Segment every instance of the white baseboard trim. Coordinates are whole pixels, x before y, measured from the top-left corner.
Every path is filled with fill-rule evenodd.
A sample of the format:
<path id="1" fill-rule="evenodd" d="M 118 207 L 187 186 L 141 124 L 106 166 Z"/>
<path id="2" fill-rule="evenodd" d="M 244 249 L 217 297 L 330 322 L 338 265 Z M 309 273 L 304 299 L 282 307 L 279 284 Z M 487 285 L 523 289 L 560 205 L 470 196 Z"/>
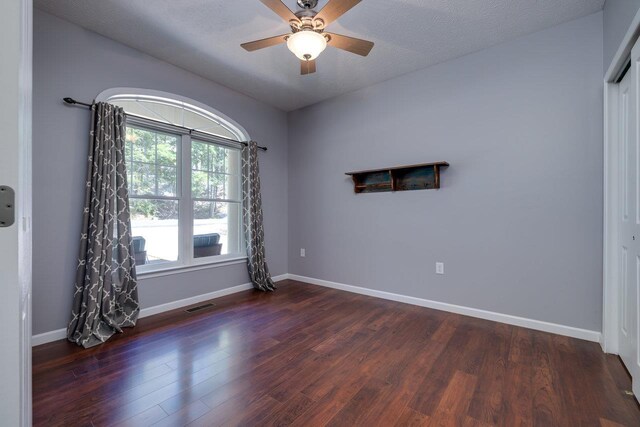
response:
<path id="1" fill-rule="evenodd" d="M 139 318 L 143 318 L 188 306 L 196 304 L 213 299 L 218 298 L 243 291 L 252 289 L 252 285 L 248 283 L 212 292 L 191 297 L 151 307 L 144 308 L 140 310 Z"/>
<path id="2" fill-rule="evenodd" d="M 251 283 L 244 284 L 228 288 L 179 300 L 151 307 L 141 309 L 139 318 L 142 318 L 196 304 L 228 295 L 251 289 L 253 287 Z M 63 339 L 66 339 L 66 328 L 56 330 L 32 336 L 32 347 Z M 287 279 L 289 274 L 278 275 L 271 278 L 275 282 Z"/>
<path id="3" fill-rule="evenodd" d="M 596 342 L 600 342 L 601 336 L 600 332 L 552 323 L 468 307 L 387 292 L 333 282 L 288 273 L 287 278 L 289 279 L 345 291 L 419 306 L 489 320 L 555 334 Z"/>
<path id="4" fill-rule="evenodd" d="M 599 332 L 510 315 L 430 300 L 334 282 L 292 274 L 284 274 L 272 277 L 275 282 L 287 279 L 295 280 L 307 283 L 374 297 L 440 310 L 532 329 L 586 340 L 594 342 L 601 342 L 601 333 Z M 142 309 L 139 317 L 143 318 L 217 298 L 251 289 L 252 285 L 248 283 L 168 303 Z M 32 347 L 66 338 L 66 328 L 56 330 L 32 336 Z"/>
<path id="5" fill-rule="evenodd" d="M 33 347 L 66 338 L 66 328 L 56 330 L 35 335 L 32 336 L 31 345 Z"/>

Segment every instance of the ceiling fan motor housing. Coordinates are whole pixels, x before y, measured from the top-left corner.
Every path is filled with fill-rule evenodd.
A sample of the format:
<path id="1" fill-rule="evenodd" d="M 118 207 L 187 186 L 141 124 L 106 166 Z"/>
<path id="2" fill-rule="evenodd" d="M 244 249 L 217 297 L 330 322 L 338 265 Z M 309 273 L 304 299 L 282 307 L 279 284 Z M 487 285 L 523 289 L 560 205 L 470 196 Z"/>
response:
<path id="1" fill-rule="evenodd" d="M 318 0 L 297 0 L 297 3 L 301 8 L 306 9 L 312 9 L 316 7 L 318 3 Z"/>

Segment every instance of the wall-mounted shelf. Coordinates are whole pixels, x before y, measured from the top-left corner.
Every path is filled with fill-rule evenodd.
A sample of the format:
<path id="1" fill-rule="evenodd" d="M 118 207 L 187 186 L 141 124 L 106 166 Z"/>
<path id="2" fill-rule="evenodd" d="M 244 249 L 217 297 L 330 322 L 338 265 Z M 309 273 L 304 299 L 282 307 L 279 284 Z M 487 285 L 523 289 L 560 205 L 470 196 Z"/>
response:
<path id="1" fill-rule="evenodd" d="M 433 163 L 428 163 L 396 167 L 370 170 L 348 172 L 345 174 L 351 176 L 354 183 L 354 189 L 355 193 L 362 193 L 435 189 L 440 188 L 440 173 L 442 169 L 448 167 L 450 163 L 444 162 L 437 162 Z"/>

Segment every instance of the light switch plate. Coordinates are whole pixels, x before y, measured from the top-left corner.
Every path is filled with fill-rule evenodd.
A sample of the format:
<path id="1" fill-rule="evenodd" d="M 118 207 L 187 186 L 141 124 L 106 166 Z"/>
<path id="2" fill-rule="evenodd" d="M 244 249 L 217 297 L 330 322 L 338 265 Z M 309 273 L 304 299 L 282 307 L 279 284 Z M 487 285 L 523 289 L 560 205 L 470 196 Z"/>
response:
<path id="1" fill-rule="evenodd" d="M 444 275 L 444 263 L 442 262 L 436 262 L 436 274 L 443 275 Z"/>
<path id="2" fill-rule="evenodd" d="M 306 257 L 306 250 L 303 248 L 301 248 L 300 251 L 300 256 L 302 257 Z"/>

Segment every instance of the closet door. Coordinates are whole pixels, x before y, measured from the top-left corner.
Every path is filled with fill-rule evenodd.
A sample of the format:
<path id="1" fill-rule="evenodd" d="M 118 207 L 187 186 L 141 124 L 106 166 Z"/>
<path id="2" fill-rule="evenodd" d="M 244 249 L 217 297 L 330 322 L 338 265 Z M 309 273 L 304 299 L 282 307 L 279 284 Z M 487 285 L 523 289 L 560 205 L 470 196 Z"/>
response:
<path id="1" fill-rule="evenodd" d="M 639 95 L 640 82 L 639 78 L 640 44 L 636 43 L 632 51 L 631 66 L 619 87 L 619 99 L 620 171 L 620 221 L 619 225 L 620 259 L 620 313 L 619 332 L 620 356 L 633 378 L 633 386 L 636 396 L 640 396 L 640 355 L 637 344 L 640 340 L 640 316 L 638 311 L 640 294 L 640 135 L 638 131 Z"/>

